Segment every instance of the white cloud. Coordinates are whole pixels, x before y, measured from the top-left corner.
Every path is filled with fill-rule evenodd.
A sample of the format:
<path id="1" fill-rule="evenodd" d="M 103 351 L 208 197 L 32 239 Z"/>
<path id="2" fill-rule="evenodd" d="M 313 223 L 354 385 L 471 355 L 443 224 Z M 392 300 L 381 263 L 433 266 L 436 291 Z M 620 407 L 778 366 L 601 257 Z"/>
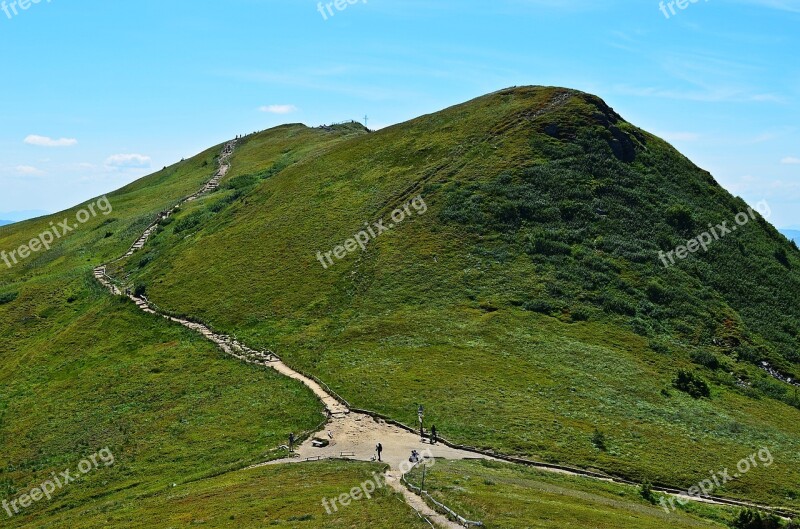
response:
<path id="1" fill-rule="evenodd" d="M 266 106 L 258 107 L 261 112 L 277 114 L 288 114 L 297 110 L 297 108 L 293 105 L 270 105 Z"/>
<path id="2" fill-rule="evenodd" d="M 30 176 L 36 176 L 45 174 L 44 172 L 35 167 L 27 165 L 20 165 L 15 167 L 16 172 L 21 175 Z"/>
<path id="3" fill-rule="evenodd" d="M 116 154 L 111 156 L 106 160 L 105 165 L 110 168 L 122 170 L 129 169 L 138 169 L 149 168 L 151 165 L 151 158 L 140 154 Z"/>
<path id="4" fill-rule="evenodd" d="M 781 163 L 784 164 L 791 165 L 800 164 L 800 158 L 789 156 L 791 157 L 786 157 L 781 160 Z"/>
<path id="5" fill-rule="evenodd" d="M 31 145 L 46 147 L 70 147 L 78 144 L 77 139 L 71 138 L 66 138 L 54 139 L 49 137 L 36 135 L 30 135 L 25 138 L 24 143 Z"/>

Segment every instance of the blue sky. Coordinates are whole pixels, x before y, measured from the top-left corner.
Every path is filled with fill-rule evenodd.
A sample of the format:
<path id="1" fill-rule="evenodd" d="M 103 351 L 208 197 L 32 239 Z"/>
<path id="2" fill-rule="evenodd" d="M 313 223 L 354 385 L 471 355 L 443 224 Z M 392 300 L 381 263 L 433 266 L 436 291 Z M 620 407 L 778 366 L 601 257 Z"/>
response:
<path id="1" fill-rule="evenodd" d="M 800 73 L 798 69 L 800 0 L 700 0 L 662 13 L 658 0 L 498 0 L 474 1 L 362 0 L 332 14 L 311 0 L 138 0 L 134 2 L 43 0 L 8 15 L 0 8 L 0 44 L 4 81 L 0 85 L 0 213 L 24 210 L 59 211 L 237 135 L 293 121 L 314 125 L 370 116 L 370 128 L 401 122 L 508 86 L 533 84 L 566 86 L 598 94 L 629 121 L 669 140 L 698 165 L 712 172 L 722 185 L 752 204 L 767 199 L 773 212 L 771 220 L 778 227 L 800 226 Z"/>

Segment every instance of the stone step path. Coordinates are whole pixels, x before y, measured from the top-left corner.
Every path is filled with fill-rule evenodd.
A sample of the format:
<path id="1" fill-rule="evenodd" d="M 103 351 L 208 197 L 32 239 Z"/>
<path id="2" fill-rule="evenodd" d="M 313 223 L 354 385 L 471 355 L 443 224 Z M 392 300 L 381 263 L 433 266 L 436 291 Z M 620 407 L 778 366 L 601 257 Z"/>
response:
<path id="1" fill-rule="evenodd" d="M 124 259 L 131 256 L 145 246 L 151 236 L 156 230 L 162 221 L 171 216 L 181 205 L 195 200 L 206 194 L 218 189 L 221 179 L 225 177 L 229 171 L 230 167 L 229 158 L 233 154 L 237 140 L 233 140 L 225 144 L 218 161 L 219 167 L 214 176 L 197 192 L 184 199 L 174 206 L 172 209 L 159 213 L 155 221 L 150 224 L 143 233 L 123 256 L 116 260 L 117 261 Z"/>
<path id="2" fill-rule="evenodd" d="M 219 169 L 212 179 L 199 191 L 185 200 L 187 202 L 195 200 L 205 194 L 218 189 L 221 179 L 225 177 L 230 169 L 230 165 L 228 162 L 229 157 L 232 155 L 235 147 L 235 140 L 226 144 L 220 157 L 220 165 Z"/>

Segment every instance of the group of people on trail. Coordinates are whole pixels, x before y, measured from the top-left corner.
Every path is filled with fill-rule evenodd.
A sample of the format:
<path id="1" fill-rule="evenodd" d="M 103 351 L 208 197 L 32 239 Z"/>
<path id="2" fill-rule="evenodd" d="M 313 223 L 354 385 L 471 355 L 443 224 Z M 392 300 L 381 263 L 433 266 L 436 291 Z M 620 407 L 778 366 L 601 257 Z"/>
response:
<path id="1" fill-rule="evenodd" d="M 288 443 L 289 454 L 294 453 L 295 435 L 293 432 L 289 434 Z M 430 442 L 433 445 L 437 444 L 438 440 L 436 426 L 434 425 L 431 427 Z M 376 445 L 377 461 L 382 462 L 382 457 L 383 447 L 380 442 Z M 420 458 L 419 454 L 416 450 L 412 450 L 410 461 L 413 462 L 418 462 Z M 333 438 L 332 432 L 328 431 L 329 438 Z"/>
<path id="2" fill-rule="evenodd" d="M 430 442 L 433 445 L 437 444 L 438 440 L 436 427 L 434 424 L 431 429 Z M 419 452 L 413 448 L 409 461 L 414 463 L 419 462 L 421 458 Z M 381 443 L 377 443 L 375 450 L 377 454 L 377 461 L 382 462 L 382 457 L 383 447 Z M 375 460 L 374 456 L 372 460 Z"/>

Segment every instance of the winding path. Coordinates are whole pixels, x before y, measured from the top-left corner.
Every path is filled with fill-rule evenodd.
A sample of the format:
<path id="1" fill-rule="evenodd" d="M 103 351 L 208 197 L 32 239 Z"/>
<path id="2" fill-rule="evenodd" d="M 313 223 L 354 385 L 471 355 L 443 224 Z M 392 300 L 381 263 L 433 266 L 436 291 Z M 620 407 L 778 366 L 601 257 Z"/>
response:
<path id="1" fill-rule="evenodd" d="M 374 461 L 376 457 L 375 446 L 380 442 L 384 448 L 382 460 L 391 468 L 386 472 L 387 484 L 402 495 L 408 505 L 436 525 L 449 529 L 461 527 L 433 509 L 420 497 L 401 484 L 402 471 L 407 469 L 407 462 L 412 450 L 416 450 L 427 458 L 452 460 L 481 459 L 505 460 L 534 467 L 542 470 L 634 485 L 630 482 L 578 469 L 489 454 L 473 449 L 456 447 L 445 442 L 432 445 L 408 428 L 389 423 L 368 413 L 351 410 L 347 404 L 334 396 L 318 382 L 294 370 L 281 361 L 273 352 L 253 350 L 230 336 L 216 333 L 202 324 L 164 314 L 144 296 L 138 296 L 128 290 L 123 293 L 107 272 L 107 263 L 94 268 L 94 277 L 114 296 L 126 295 L 145 313 L 158 315 L 198 333 L 214 343 L 227 354 L 243 362 L 270 368 L 307 386 L 324 404 L 329 419 L 322 431 L 309 438 L 298 447 L 291 458 L 267 462 L 251 467 L 302 462 L 310 460 L 346 458 L 361 461 Z M 236 139 L 225 144 L 219 159 L 219 168 L 212 178 L 198 191 L 180 201 L 171 209 L 160 213 L 124 255 L 111 262 L 118 262 L 141 250 L 162 221 L 170 216 L 181 206 L 217 189 L 221 180 L 230 170 L 230 159 L 236 147 Z M 653 488 L 658 491 L 694 501 L 775 510 L 769 507 L 721 498 L 689 498 L 676 489 Z M 314 438 L 328 440 L 328 445 L 320 448 Z"/>

